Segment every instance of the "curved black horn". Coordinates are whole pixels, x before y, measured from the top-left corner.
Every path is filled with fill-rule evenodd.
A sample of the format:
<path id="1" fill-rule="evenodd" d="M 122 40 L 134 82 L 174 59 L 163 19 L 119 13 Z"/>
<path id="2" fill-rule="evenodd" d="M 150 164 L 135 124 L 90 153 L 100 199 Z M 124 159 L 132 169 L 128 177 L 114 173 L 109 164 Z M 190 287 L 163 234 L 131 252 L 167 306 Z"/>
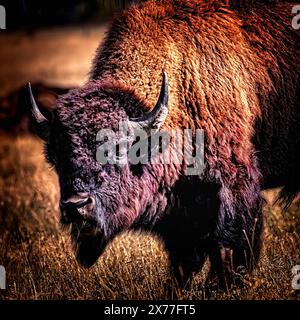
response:
<path id="1" fill-rule="evenodd" d="M 45 140 L 49 138 L 50 125 L 49 121 L 41 112 L 38 107 L 33 95 L 31 85 L 29 82 L 28 85 L 29 93 L 31 105 L 31 109 L 34 120 L 35 121 L 34 126 L 36 130 L 38 135 L 43 139 Z"/>
<path id="2" fill-rule="evenodd" d="M 152 129 L 158 131 L 165 121 L 168 114 L 168 78 L 166 72 L 163 72 L 163 79 L 159 97 L 157 102 L 155 106 L 151 111 L 144 115 L 138 118 L 132 118 L 128 120 L 130 120 L 130 124 L 133 129 L 142 129 L 148 132 Z"/>
<path id="3" fill-rule="evenodd" d="M 32 113 L 36 121 L 39 123 L 46 122 L 44 121 L 48 122 L 47 118 L 41 113 L 37 105 L 34 97 L 32 92 L 31 83 L 28 83 L 29 94 L 30 96 L 30 100 L 32 108 Z"/>

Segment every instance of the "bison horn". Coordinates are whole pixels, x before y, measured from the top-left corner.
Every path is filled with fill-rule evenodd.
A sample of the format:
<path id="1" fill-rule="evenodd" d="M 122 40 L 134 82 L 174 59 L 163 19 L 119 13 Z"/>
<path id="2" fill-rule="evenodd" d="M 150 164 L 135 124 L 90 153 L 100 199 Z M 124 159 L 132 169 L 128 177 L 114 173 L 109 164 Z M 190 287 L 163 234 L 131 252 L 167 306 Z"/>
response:
<path id="1" fill-rule="evenodd" d="M 168 114 L 168 78 L 166 72 L 163 72 L 163 79 L 159 97 L 157 102 L 155 106 L 152 110 L 146 114 L 138 118 L 130 118 L 130 125 L 134 131 L 136 129 L 142 130 L 146 130 L 148 134 L 151 129 L 155 131 L 154 133 L 158 131 L 165 121 Z"/>
<path id="2" fill-rule="evenodd" d="M 28 82 L 29 96 L 30 94 L 31 109 L 34 120 L 34 126 L 36 130 L 38 135 L 44 140 L 48 139 L 50 130 L 50 125 L 49 121 L 41 112 L 38 107 L 32 92 L 31 84 L 29 83 Z"/>

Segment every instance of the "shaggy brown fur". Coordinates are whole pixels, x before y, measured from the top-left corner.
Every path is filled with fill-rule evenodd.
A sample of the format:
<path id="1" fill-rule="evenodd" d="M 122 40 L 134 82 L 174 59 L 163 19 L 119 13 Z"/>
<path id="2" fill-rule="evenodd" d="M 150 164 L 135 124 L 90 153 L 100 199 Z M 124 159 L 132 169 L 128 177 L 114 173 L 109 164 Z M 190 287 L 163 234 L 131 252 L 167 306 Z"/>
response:
<path id="1" fill-rule="evenodd" d="M 99 203 L 96 215 L 102 234 L 101 246 L 95 245 L 95 239 L 79 240 L 77 256 L 82 263 L 88 266 L 94 263 L 108 241 L 120 231 L 131 228 L 152 230 L 161 236 L 169 252 L 171 265 L 178 279 L 185 282 L 193 271 L 199 270 L 206 256 L 211 257 L 211 275 L 217 273 L 222 284 L 226 285 L 227 271 L 242 265 L 252 269 L 259 255 L 262 221 L 260 192 L 263 187 L 284 186 L 282 197 L 290 200 L 300 188 L 299 154 L 300 140 L 299 72 L 300 32 L 291 28 L 291 4 L 286 2 L 270 5 L 259 3 L 233 11 L 222 1 L 193 0 L 189 1 L 168 0 L 150 2 L 129 8 L 114 21 L 94 60 L 90 81 L 84 86 L 59 99 L 48 150 L 60 177 L 62 195 L 87 190 L 96 194 Z M 201 177 L 185 177 L 180 166 L 145 165 L 138 169 L 128 166 L 121 170 L 113 167 L 99 167 L 94 158 L 94 138 L 99 129 L 108 127 L 115 130 L 119 121 L 153 106 L 158 96 L 162 69 L 168 73 L 170 87 L 169 113 L 163 129 L 182 128 L 205 129 L 205 171 Z M 74 230 L 76 240 L 79 233 Z"/>
<path id="2" fill-rule="evenodd" d="M 300 159 L 300 97 L 299 93 L 300 55 L 300 32 L 291 28 L 291 4 L 286 2 L 269 5 L 259 3 L 232 12 L 222 1 L 174 1 L 150 1 L 145 4 L 130 8 L 117 18 L 110 30 L 94 61 L 91 79 L 114 79 L 131 87 L 152 106 L 157 98 L 162 68 L 166 70 L 170 80 L 170 114 L 166 123 L 166 128 L 204 128 L 206 136 L 205 156 L 207 168 L 204 180 L 222 186 L 219 193 L 221 204 L 221 212 L 223 217 L 240 214 L 253 216 L 254 212 L 259 210 L 258 195 L 261 189 L 277 186 L 285 186 L 280 196 L 289 203 L 300 188 L 300 175 L 298 163 Z"/>
<path id="3" fill-rule="evenodd" d="M 299 79 L 300 62 L 299 62 L 300 32 L 292 29 L 291 3 L 284 2 L 271 6 L 259 3 L 252 6 L 250 10 L 231 11 L 220 1 L 151 1 L 143 5 L 131 8 L 123 13 L 114 23 L 94 62 L 91 79 L 112 78 L 131 87 L 152 106 L 157 97 L 162 69 L 166 70 L 170 79 L 170 114 L 166 126 L 171 128 L 175 126 L 205 128 L 207 142 L 207 162 L 213 175 L 219 170 L 224 185 L 232 189 L 240 189 L 241 186 L 234 186 L 247 172 L 254 152 L 260 163 L 260 171 L 263 176 L 263 183 L 266 188 L 278 185 L 286 185 L 286 190 L 293 194 L 299 190 L 299 171 L 296 160 L 299 156 Z"/>

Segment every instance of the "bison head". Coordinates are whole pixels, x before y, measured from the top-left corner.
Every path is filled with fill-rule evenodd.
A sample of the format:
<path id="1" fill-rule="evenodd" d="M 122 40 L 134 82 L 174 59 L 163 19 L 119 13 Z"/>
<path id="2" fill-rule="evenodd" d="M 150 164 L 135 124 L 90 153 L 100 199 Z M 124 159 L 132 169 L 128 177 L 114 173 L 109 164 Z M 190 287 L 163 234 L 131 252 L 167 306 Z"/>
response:
<path id="1" fill-rule="evenodd" d="M 71 237 L 75 248 L 77 260 L 85 267 L 93 265 L 100 255 L 109 241 L 118 233 L 135 225 L 148 212 L 148 220 L 155 216 L 156 207 L 152 205 L 153 197 L 159 187 L 157 179 L 151 172 L 151 165 L 133 165 L 129 163 L 121 166 L 113 164 L 101 164 L 96 161 L 96 154 L 97 146 L 96 137 L 98 132 L 103 129 L 109 129 L 117 132 L 121 121 L 127 123 L 130 132 L 136 128 L 142 128 L 149 132 L 149 128 L 159 129 L 167 117 L 168 89 L 167 77 L 164 73 L 160 95 L 154 108 L 149 112 L 142 112 L 148 109 L 144 101 L 132 91 L 115 83 L 99 81 L 92 81 L 81 88 L 72 90 L 58 99 L 51 118 L 45 116 L 39 109 L 29 86 L 34 124 L 40 137 L 45 140 L 45 152 L 47 160 L 55 169 L 59 177 L 60 193 L 61 224 L 70 227 Z M 129 136 L 131 144 L 135 138 Z M 159 208 L 164 207 L 156 201 Z"/>

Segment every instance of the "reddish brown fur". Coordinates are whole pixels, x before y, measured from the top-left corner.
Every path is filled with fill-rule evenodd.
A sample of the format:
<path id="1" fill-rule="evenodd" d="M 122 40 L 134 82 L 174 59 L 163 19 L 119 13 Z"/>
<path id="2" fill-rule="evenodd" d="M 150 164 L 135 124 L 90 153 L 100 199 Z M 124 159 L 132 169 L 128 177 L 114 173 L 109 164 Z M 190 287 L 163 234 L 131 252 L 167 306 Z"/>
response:
<path id="1" fill-rule="evenodd" d="M 203 181 L 212 182 L 220 186 L 221 216 L 249 215 L 253 217 L 259 208 L 258 197 L 262 187 L 285 186 L 282 196 L 290 199 L 300 190 L 299 155 L 300 144 L 299 139 L 300 128 L 299 115 L 299 79 L 300 69 L 299 58 L 300 33 L 291 27 L 291 4 L 286 2 L 269 5 L 258 3 L 232 12 L 222 1 L 181 1 L 150 1 L 142 5 L 131 7 L 115 20 L 95 59 L 90 79 L 106 78 L 115 80 L 135 88 L 137 95 L 145 99 L 152 107 L 158 95 L 161 74 L 161 70 L 165 68 L 170 80 L 170 113 L 165 125 L 166 128 L 204 128 L 206 136 L 205 158 L 207 167 Z"/>
<path id="2" fill-rule="evenodd" d="M 235 12 L 222 5 L 222 1 L 165 1 L 159 2 L 151 1 L 143 5 L 131 8 L 120 16 L 114 23 L 94 62 L 92 78 L 112 78 L 133 87 L 139 95 L 147 100 L 150 107 L 154 103 L 159 89 L 161 70 L 166 69 L 170 79 L 170 115 L 166 123 L 166 127 L 196 127 L 205 129 L 207 142 L 206 155 L 210 175 L 215 177 L 217 172 L 227 189 L 233 190 L 242 188 L 243 175 L 247 175 L 253 164 L 253 153 L 258 154 L 265 187 L 277 184 L 283 185 L 289 182 L 292 170 L 297 170 L 295 165 L 299 132 L 299 101 L 296 96 L 299 89 L 299 33 L 291 27 L 291 4 L 284 3 L 273 6 L 258 4 L 245 11 Z M 291 189 L 296 192 L 300 182 Z M 288 145 L 294 140 L 293 146 Z"/>
<path id="3" fill-rule="evenodd" d="M 189 1 L 167 0 L 163 1 L 151 1 L 129 8 L 114 21 L 94 60 L 90 81 L 82 88 L 73 91 L 58 100 L 56 119 L 52 127 L 48 149 L 49 158 L 53 159 L 60 177 L 62 196 L 88 190 L 98 196 L 97 218 L 106 238 L 100 247 L 92 237 L 86 242 L 78 240 L 79 260 L 88 266 L 95 262 L 107 242 L 120 231 L 131 228 L 152 230 L 161 236 L 170 255 L 171 264 L 178 278 L 187 279 L 192 271 L 199 270 L 206 256 L 210 256 L 212 273 L 217 273 L 224 285 L 224 268 L 232 268 L 226 263 L 232 260 L 235 267 L 241 264 L 252 269 L 259 255 L 262 221 L 260 192 L 263 187 L 284 186 L 283 198 L 291 198 L 300 188 L 299 162 L 300 158 L 299 66 L 300 32 L 291 28 L 291 4 L 286 2 L 270 5 L 258 3 L 232 11 L 223 1 L 193 0 Z M 199 177 L 185 177 L 182 165 L 144 165 L 138 172 L 129 165 L 122 169 L 101 166 L 94 160 L 95 134 L 102 128 L 117 129 L 118 122 L 153 106 L 159 94 L 162 69 L 167 72 L 169 80 L 169 113 L 163 129 L 186 128 L 205 129 L 205 172 Z"/>

